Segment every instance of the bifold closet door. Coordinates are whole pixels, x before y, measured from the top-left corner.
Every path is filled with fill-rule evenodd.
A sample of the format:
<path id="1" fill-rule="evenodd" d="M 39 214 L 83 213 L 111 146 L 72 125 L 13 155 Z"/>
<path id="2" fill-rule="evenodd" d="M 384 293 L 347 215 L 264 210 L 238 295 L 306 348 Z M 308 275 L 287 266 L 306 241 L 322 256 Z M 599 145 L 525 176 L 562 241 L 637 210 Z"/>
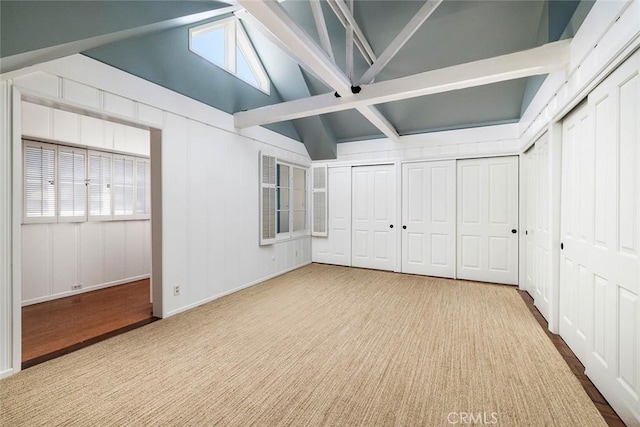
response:
<path id="1" fill-rule="evenodd" d="M 402 272 L 451 278 L 455 276 L 456 258 L 455 245 L 456 199 L 456 160 L 409 163 L 403 165 L 402 182 Z"/>
<path id="2" fill-rule="evenodd" d="M 457 278 L 507 284 L 518 284 L 518 157 L 502 157 L 495 158 L 458 160 L 457 168 Z"/>
<path id="3" fill-rule="evenodd" d="M 395 165 L 376 165 L 374 166 L 358 166 L 352 168 L 352 266 L 393 271 L 395 269 L 396 235 L 397 226 L 396 219 L 396 194 Z"/>
<path id="4" fill-rule="evenodd" d="M 559 326 L 561 336 L 585 366 L 587 374 L 627 425 L 640 425 L 640 139 L 640 51 L 636 53 L 591 92 L 586 103 L 572 112 L 563 120 L 562 153 L 562 215 L 561 226 Z"/>

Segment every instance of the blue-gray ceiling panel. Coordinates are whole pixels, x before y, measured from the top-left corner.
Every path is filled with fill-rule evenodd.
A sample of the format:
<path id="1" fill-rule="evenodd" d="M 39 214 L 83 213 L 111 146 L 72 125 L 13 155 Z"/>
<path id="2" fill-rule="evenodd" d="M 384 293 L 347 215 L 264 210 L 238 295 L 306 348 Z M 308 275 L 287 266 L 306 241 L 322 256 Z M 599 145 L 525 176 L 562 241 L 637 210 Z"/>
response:
<path id="1" fill-rule="evenodd" d="M 330 126 L 338 142 L 344 142 L 367 139 L 372 139 L 384 137 L 380 130 L 373 125 L 355 109 L 326 114 L 322 116 Z"/>
<path id="2" fill-rule="evenodd" d="M 0 55 L 4 57 L 128 29 L 230 6 L 225 3 L 213 1 L 47 1 L 2 1 L 0 19 Z"/>
<path id="3" fill-rule="evenodd" d="M 544 3 L 537 1 L 477 1 L 470 2 L 445 0 L 432 17 L 427 20 L 379 75 L 378 80 L 385 80 L 505 54 L 535 47 Z M 382 26 L 385 18 L 383 14 L 378 19 Z"/>
<path id="4" fill-rule="evenodd" d="M 527 82 L 525 78 L 438 94 L 431 95 L 378 105 L 380 110 L 396 127 L 400 134 L 407 134 L 456 128 L 460 128 L 518 121 L 520 117 L 522 101 Z"/>
<path id="5" fill-rule="evenodd" d="M 273 87 L 270 96 L 188 50 L 188 25 L 103 46 L 83 53 L 90 57 L 224 111 L 230 113 L 282 102 L 282 98 Z M 290 122 L 282 122 L 267 127 L 299 141 L 299 136 Z"/>

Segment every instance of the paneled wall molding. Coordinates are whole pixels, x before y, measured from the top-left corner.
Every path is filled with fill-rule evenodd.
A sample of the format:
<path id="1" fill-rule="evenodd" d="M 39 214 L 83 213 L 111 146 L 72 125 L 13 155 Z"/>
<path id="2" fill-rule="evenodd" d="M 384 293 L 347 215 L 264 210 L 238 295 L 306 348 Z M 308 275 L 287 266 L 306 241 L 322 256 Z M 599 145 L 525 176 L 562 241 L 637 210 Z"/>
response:
<path id="1" fill-rule="evenodd" d="M 22 132 L 23 138 L 52 143 L 89 148 L 122 154 L 149 157 L 149 130 L 141 128 L 130 123 L 125 124 L 99 118 L 87 111 L 70 112 L 68 108 L 60 109 L 60 103 L 49 106 L 45 104 L 22 101 Z M 33 99 L 33 95 L 27 98 Z"/>
<path id="2" fill-rule="evenodd" d="M 521 151 L 527 148 L 544 133 L 549 122 L 559 120 L 575 106 L 609 74 L 640 46 L 640 0 L 627 0 L 625 1 L 597 1 L 573 40 L 571 46 L 571 61 L 568 71 L 558 71 L 549 75 L 520 120 Z"/>
<path id="3" fill-rule="evenodd" d="M 150 220 L 32 224 L 22 225 L 22 306 L 29 305 L 143 279 L 150 277 L 151 239 Z"/>
<path id="4" fill-rule="evenodd" d="M 14 78 L 17 84 L 34 88 L 33 83 L 22 83 L 21 79 L 33 78 L 28 75 L 47 74 L 47 82 L 37 83 L 37 91 L 58 97 L 62 96 L 60 87 L 67 87 L 69 80 L 75 84 L 130 100 L 138 105 L 137 109 L 139 118 L 150 109 L 161 110 L 182 116 L 225 131 L 234 136 L 239 135 L 263 144 L 301 156 L 299 162 L 303 162 L 308 155 L 302 143 L 261 127 L 239 130 L 234 127 L 233 116 L 177 93 L 82 55 L 78 54 L 0 75 L 0 79 Z M 81 102 L 85 102 L 93 97 L 84 96 Z M 72 96 L 69 91 L 64 91 L 67 99 Z M 62 85 L 58 82 L 60 78 L 64 79 Z M 83 93 L 90 92 L 86 88 Z M 106 107 L 107 100 L 103 99 Z M 75 100 L 80 101 L 76 95 Z"/>
<path id="5" fill-rule="evenodd" d="M 511 155 L 517 153 L 520 147 L 520 141 L 518 137 L 518 123 L 499 125 L 475 128 L 435 132 L 416 135 L 402 136 L 398 142 L 385 139 L 381 139 L 342 143 L 338 145 L 338 159 L 334 162 L 342 162 L 373 161 L 383 159 L 418 160 L 441 160 L 455 158 L 480 157 L 488 156 Z"/>

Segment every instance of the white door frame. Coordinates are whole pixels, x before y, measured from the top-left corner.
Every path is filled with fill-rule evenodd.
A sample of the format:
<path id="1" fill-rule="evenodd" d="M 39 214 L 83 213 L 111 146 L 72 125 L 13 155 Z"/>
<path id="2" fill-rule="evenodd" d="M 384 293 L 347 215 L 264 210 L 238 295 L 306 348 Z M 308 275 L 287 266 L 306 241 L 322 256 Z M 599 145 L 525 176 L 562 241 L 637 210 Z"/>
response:
<path id="1" fill-rule="evenodd" d="M 71 102 L 10 84 L 11 101 L 11 115 L 12 129 L 11 133 L 12 161 L 12 230 L 11 234 L 12 244 L 11 258 L 12 262 L 11 276 L 13 281 L 11 286 L 12 294 L 11 309 L 12 329 L 11 349 L 12 355 L 12 370 L 8 375 L 15 374 L 21 370 L 22 358 L 22 235 L 21 229 L 23 214 L 22 118 L 22 101 L 24 100 L 49 106 L 62 107 L 69 111 L 85 115 L 89 113 L 93 116 L 131 126 L 145 128 L 150 130 L 151 188 L 152 194 L 151 217 L 151 278 L 151 286 L 153 309 L 153 315 L 160 318 L 164 317 L 162 280 L 162 190 L 161 169 L 162 130 L 155 125 Z"/>

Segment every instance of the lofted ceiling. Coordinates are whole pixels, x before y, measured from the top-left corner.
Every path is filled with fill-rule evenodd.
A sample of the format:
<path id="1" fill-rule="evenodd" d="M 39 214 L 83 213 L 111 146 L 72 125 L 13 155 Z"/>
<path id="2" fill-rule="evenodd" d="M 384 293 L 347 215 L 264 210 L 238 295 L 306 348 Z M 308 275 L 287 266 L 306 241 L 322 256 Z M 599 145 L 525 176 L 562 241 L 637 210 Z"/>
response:
<path id="1" fill-rule="evenodd" d="M 530 53 L 521 70 L 511 70 L 488 82 L 476 77 L 474 84 L 460 84 L 465 79 L 455 77 L 494 69 L 482 61 L 539 47 L 574 35 L 594 2 L 590 1 L 557 0 L 471 0 L 415 0 L 393 1 L 364 0 L 210 1 L 58 1 L 0 2 L 0 71 L 6 71 L 78 52 L 236 116 L 237 126 L 259 124 L 304 143 L 312 159 L 336 158 L 336 143 L 387 137 L 395 139 L 408 134 L 517 122 L 543 81 L 549 64 L 561 63 L 549 56 L 563 50 L 552 45 L 550 53 Z M 240 21 L 272 83 L 268 95 L 189 51 L 189 28 L 235 15 Z M 407 89 L 396 99 L 373 96 L 394 87 L 403 79 L 418 75 L 410 82 L 418 89 L 432 89 L 417 93 Z M 515 63 L 510 57 L 496 63 L 509 65 Z M 360 87 L 360 94 L 351 94 L 350 85 Z M 295 117 L 282 113 L 288 109 L 296 111 Z M 58 25 L 45 25 L 53 19 Z"/>

